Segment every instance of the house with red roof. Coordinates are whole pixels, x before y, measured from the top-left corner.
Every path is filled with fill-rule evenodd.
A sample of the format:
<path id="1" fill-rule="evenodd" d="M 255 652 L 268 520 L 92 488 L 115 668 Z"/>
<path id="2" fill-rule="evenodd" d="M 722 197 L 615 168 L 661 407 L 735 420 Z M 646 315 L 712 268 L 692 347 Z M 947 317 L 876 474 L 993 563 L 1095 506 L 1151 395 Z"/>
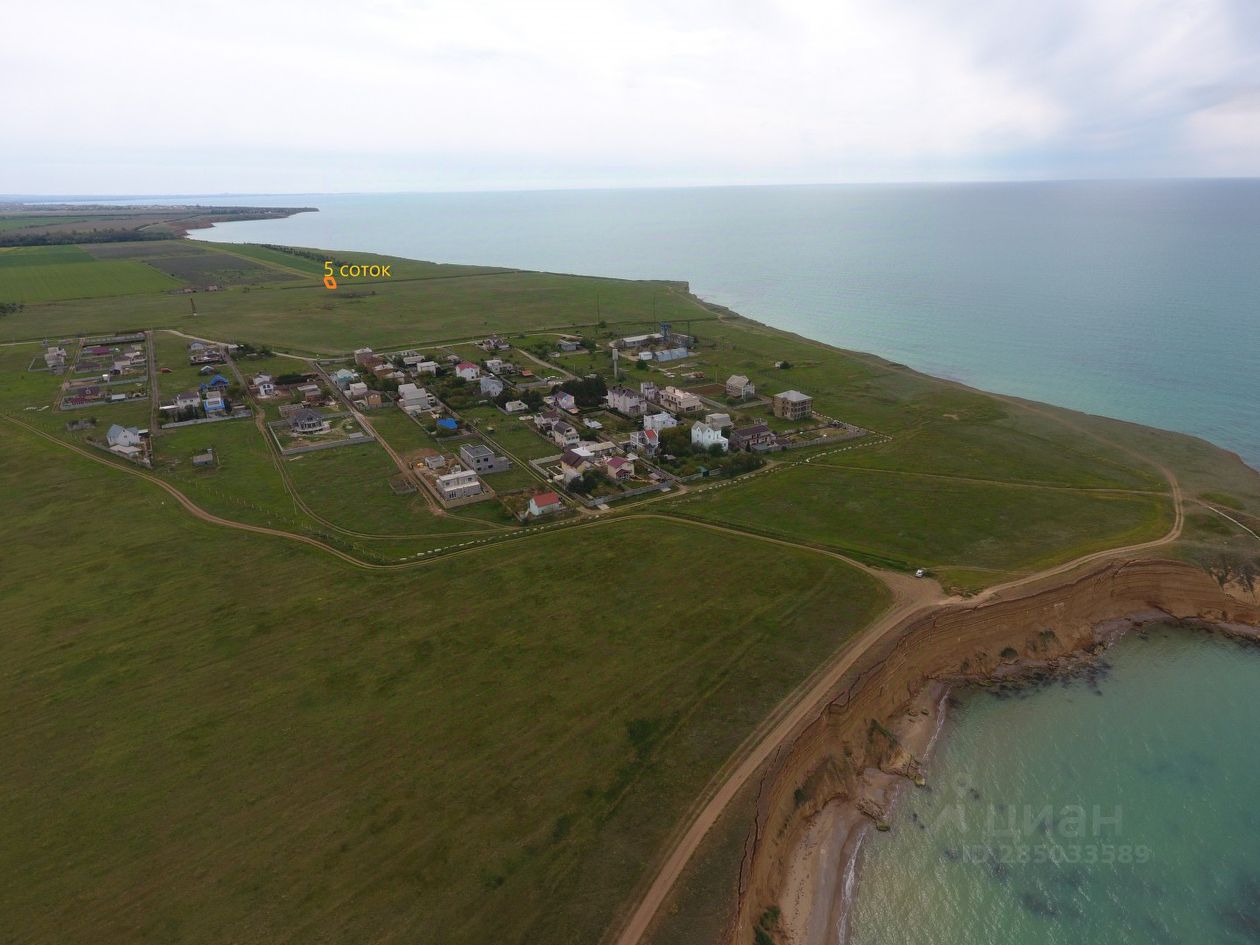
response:
<path id="1" fill-rule="evenodd" d="M 530 517 L 537 517 L 563 510 L 564 505 L 557 493 L 553 492 L 545 492 L 532 495 L 528 507 Z"/>

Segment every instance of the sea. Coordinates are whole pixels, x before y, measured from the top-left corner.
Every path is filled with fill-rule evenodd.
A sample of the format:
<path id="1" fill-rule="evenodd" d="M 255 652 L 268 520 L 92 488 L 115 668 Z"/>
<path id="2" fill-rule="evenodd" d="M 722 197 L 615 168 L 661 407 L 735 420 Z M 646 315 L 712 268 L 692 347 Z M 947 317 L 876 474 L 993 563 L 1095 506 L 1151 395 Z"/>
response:
<path id="1" fill-rule="evenodd" d="M 980 387 L 1203 436 L 1260 465 L 1260 180 L 906 185 L 215 198 L 215 202 L 318 206 L 319 211 L 276 221 L 227 223 L 196 235 L 209 240 L 282 243 L 570 273 L 685 280 L 697 294 L 766 323 Z M 856 882 L 847 945 L 1082 945 L 1260 943 L 1260 715 L 1254 706 L 1260 678 L 1260 650 L 1198 632 L 1159 628 L 1121 640 L 1100 672 L 999 698 L 986 692 L 960 694 L 929 770 L 930 789 L 913 791 L 898 812 L 893 830 L 868 841 Z"/>
<path id="2" fill-rule="evenodd" d="M 280 243 L 384 253 L 423 259 L 585 274 L 687 281 L 696 294 L 758 320 L 842 347 L 875 353 L 926 372 L 987 389 L 1203 436 L 1260 464 L 1260 180 L 879 185 L 199 198 L 200 202 L 316 206 L 320 210 L 279 220 L 226 223 L 195 234 L 209 240 Z"/>
<path id="3" fill-rule="evenodd" d="M 846 945 L 1241 945 L 1260 941 L 1260 810 L 1255 797 L 1260 778 L 1255 695 L 1260 675 L 1260 647 L 1196 630 L 1160 627 L 1122 638 L 1095 672 L 1032 689 L 995 695 L 983 690 L 962 694 L 951 708 L 928 771 L 929 789 L 913 789 L 901 798 L 890 833 L 872 835 L 861 851 Z"/>

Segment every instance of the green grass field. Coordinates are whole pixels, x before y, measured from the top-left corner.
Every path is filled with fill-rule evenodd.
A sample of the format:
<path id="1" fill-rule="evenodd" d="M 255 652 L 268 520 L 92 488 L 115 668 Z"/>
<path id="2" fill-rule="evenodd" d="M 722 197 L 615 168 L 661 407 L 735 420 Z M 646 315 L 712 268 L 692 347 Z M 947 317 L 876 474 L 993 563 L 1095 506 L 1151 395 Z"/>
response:
<path id="1" fill-rule="evenodd" d="M 0 889 L 6 936 L 22 942 L 377 942 L 392 939 L 457 943 L 594 942 L 623 895 L 712 772 L 773 704 L 881 605 L 874 583 L 825 557 L 676 525 L 623 522 L 446 560 L 439 566 L 379 576 L 357 571 L 301 547 L 197 523 L 148 487 L 5 427 L 0 512 L 27 550 L 0 573 L 6 618 L 3 700 L 7 723 L 0 735 L 0 869 L 13 880 Z M 684 556 L 705 579 L 706 595 L 643 596 L 663 561 Z M 45 562 L 59 561 L 54 595 Z M 599 599 L 597 620 L 581 600 Z"/>
<path id="2" fill-rule="evenodd" d="M 872 561 L 909 569 L 928 566 L 950 578 L 950 571 L 988 572 L 981 581 L 973 573 L 960 583 L 969 590 L 1014 574 L 1044 567 L 1102 548 L 1156 538 L 1172 525 L 1171 503 L 1166 496 L 1106 493 L 982 483 L 913 475 L 804 466 L 766 475 L 711 493 L 678 500 L 676 507 L 687 514 L 825 545 Z"/>
<path id="3" fill-rule="evenodd" d="M 577 323 L 625 321 L 639 325 L 650 323 L 654 295 L 660 319 L 698 313 L 690 301 L 659 283 L 622 282 L 591 278 L 487 270 L 390 279 L 356 287 L 348 283 L 332 292 L 319 285 L 228 290 L 196 296 L 198 316 L 191 315 L 188 299 L 182 296 L 139 296 L 122 300 L 104 298 L 37 305 L 0 321 L 0 340 L 37 338 L 49 333 L 102 331 L 125 325 L 172 328 L 195 334 L 215 333 L 215 337 L 272 345 L 280 350 L 302 353 L 344 353 L 365 345 L 387 351 L 425 342 L 462 339 L 504 330 L 521 331 Z"/>
<path id="4" fill-rule="evenodd" d="M 125 260 L 97 261 L 76 246 L 54 246 L 29 249 L 0 251 L 0 300 L 30 304 L 57 300 L 132 295 L 139 293 L 154 293 L 178 287 L 181 282 L 142 263 Z M 55 333 L 59 329 L 47 325 L 47 330 Z"/>

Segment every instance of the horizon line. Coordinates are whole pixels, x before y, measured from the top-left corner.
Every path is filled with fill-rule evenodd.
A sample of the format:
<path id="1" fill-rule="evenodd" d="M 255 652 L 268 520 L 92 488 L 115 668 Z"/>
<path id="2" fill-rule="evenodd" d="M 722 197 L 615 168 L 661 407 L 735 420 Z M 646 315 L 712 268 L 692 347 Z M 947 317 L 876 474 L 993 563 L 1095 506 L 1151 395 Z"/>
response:
<path id="1" fill-rule="evenodd" d="M 952 180 L 916 179 L 872 181 L 832 181 L 678 184 L 638 184 L 559 187 L 555 186 L 535 187 L 520 186 L 447 189 L 403 189 L 320 191 L 250 191 L 119 193 L 90 192 L 84 193 L 0 193 L 0 202 L 13 202 L 98 199 L 109 200 L 172 198 L 188 199 L 197 198 L 328 196 L 374 196 L 600 192 L 619 191 L 704 190 L 772 188 L 793 189 L 818 188 L 924 186 L 975 186 L 1086 183 L 1175 183 L 1260 181 L 1260 175 L 1188 175 L 1184 176 L 1002 178 L 956 179 Z"/>

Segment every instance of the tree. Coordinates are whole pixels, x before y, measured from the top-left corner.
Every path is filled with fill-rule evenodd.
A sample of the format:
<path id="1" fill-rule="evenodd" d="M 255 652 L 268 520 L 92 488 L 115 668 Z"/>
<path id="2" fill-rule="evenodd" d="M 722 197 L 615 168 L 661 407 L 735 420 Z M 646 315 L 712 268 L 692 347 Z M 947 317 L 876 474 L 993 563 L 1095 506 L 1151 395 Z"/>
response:
<path id="1" fill-rule="evenodd" d="M 659 434 L 660 451 L 679 456 L 688 454 L 693 451 L 689 430 L 679 426 L 662 429 Z"/>
<path id="2" fill-rule="evenodd" d="M 567 381 L 560 385 L 560 390 L 572 395 L 579 407 L 592 407 L 600 405 L 603 401 L 607 393 L 607 383 L 600 374 L 593 377 L 577 378 Z"/>

